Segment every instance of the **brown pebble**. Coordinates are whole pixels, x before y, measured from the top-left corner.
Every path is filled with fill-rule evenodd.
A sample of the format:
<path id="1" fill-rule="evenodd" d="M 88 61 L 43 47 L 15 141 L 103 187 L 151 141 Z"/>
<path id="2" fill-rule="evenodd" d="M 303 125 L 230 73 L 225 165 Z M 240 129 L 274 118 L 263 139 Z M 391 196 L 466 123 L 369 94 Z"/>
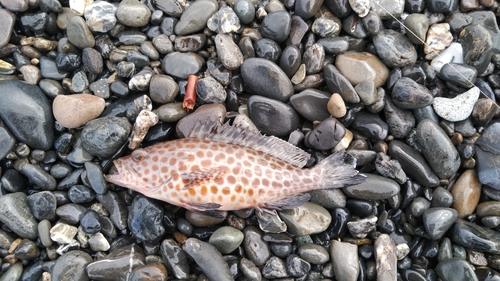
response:
<path id="1" fill-rule="evenodd" d="M 346 112 L 346 107 L 344 102 L 342 98 L 338 93 L 334 93 L 330 98 L 327 104 L 327 109 L 328 111 L 333 117 L 338 118 L 345 116 Z"/>
<path id="2" fill-rule="evenodd" d="M 347 149 L 348 150 L 367 150 L 368 148 L 368 143 L 366 140 L 362 139 L 357 139 L 353 141 L 352 141 Z"/>
<path id="3" fill-rule="evenodd" d="M 483 202 L 477 205 L 476 212 L 477 216 L 480 218 L 487 216 L 500 216 L 500 202 L 496 201 L 486 201 L 488 202 Z"/>
<path id="4" fill-rule="evenodd" d="M 153 281 L 160 280 L 167 280 L 167 272 L 166 267 L 161 264 L 155 263 L 152 263 L 144 265 L 134 268 L 129 277 L 128 280 L 133 281 L 138 281 L 149 280 Z"/>
<path id="5" fill-rule="evenodd" d="M 180 244 L 184 244 L 185 242 L 188 238 L 184 235 L 181 233 L 177 231 L 173 233 L 175 240 Z"/>
<path id="6" fill-rule="evenodd" d="M 13 254 L 15 252 L 19 245 L 22 241 L 22 240 L 23 239 L 19 238 L 15 240 L 11 243 L 11 244 L 8 250 L 8 252 L 9 254 Z"/>
<path id="7" fill-rule="evenodd" d="M 88 122 L 98 117 L 104 109 L 105 105 L 104 99 L 90 94 L 76 94 L 72 95 L 59 95 L 54 99 L 53 106 L 53 113 L 56 120 L 63 126 L 67 128 L 76 128 L 84 125 Z"/>
<path id="8" fill-rule="evenodd" d="M 381 153 L 387 154 L 388 148 L 388 146 L 386 142 L 378 142 L 373 145 L 373 147 L 374 151 L 379 152 L 383 152 Z"/>
<path id="9" fill-rule="evenodd" d="M 461 166 L 462 168 L 467 169 L 471 169 L 475 168 L 475 159 L 473 158 L 468 158 L 470 159 L 466 159 L 462 161 Z"/>
<path id="10" fill-rule="evenodd" d="M 460 145 L 463 141 L 463 137 L 460 133 L 456 132 L 455 132 L 451 138 L 452 143 L 456 146 Z"/>
<path id="11" fill-rule="evenodd" d="M 453 198 L 453 203 L 452 207 L 458 212 L 458 217 L 463 218 L 473 213 L 479 201 L 481 194 L 481 184 L 478 177 L 475 169 L 471 169 L 463 172 L 457 180 L 454 185 L 451 191 Z"/>

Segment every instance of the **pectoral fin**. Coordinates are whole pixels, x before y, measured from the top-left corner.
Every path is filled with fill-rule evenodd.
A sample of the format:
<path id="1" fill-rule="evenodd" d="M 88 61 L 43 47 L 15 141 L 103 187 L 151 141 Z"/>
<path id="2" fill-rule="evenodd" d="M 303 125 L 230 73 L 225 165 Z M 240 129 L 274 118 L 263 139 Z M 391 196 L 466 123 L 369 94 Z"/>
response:
<path id="1" fill-rule="evenodd" d="M 278 199 L 274 201 L 269 202 L 259 207 L 266 209 L 283 210 L 289 209 L 293 209 L 300 206 L 306 202 L 310 200 L 310 195 L 307 193 L 301 193 L 299 194 L 295 194 L 284 198 Z"/>
<path id="2" fill-rule="evenodd" d="M 202 184 L 208 182 L 213 181 L 219 178 L 224 177 L 229 170 L 228 166 L 218 166 L 209 168 L 196 170 L 188 173 L 184 173 L 180 175 L 184 185 L 183 189 L 188 189 L 194 185 Z"/>
<path id="3" fill-rule="evenodd" d="M 221 219 L 225 218 L 224 217 L 218 210 L 221 206 L 220 204 L 214 203 L 186 203 L 189 207 L 190 210 L 201 213 L 205 214 L 205 215 Z"/>

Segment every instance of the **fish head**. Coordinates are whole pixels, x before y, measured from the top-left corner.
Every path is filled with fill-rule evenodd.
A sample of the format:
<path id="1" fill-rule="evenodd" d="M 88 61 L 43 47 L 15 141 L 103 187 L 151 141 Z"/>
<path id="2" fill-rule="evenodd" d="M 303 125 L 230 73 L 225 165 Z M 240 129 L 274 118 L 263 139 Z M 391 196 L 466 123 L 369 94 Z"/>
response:
<path id="1" fill-rule="evenodd" d="M 146 196 L 150 193 L 155 191 L 159 183 L 152 179 L 156 178 L 156 176 L 152 176 L 152 171 L 150 168 L 152 160 L 150 154 L 146 149 L 139 148 L 135 150 L 128 156 L 123 157 L 113 161 L 114 165 L 116 169 L 116 173 L 110 174 L 106 176 L 106 180 L 111 183 L 128 188 L 146 195 Z"/>

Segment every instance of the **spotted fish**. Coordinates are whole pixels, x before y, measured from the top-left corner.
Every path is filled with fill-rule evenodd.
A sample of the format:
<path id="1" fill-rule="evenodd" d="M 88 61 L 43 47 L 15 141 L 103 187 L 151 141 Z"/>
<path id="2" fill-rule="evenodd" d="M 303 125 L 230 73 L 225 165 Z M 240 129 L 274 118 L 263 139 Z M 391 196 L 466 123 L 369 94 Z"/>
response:
<path id="1" fill-rule="evenodd" d="M 188 137 L 160 143 L 144 148 L 134 150 L 130 155 L 113 161 L 118 173 L 106 176 L 107 181 L 139 192 L 149 197 L 164 201 L 191 210 L 210 214 L 220 210 L 235 210 L 253 208 L 262 211 L 296 208 L 309 200 L 310 195 L 304 192 L 320 189 L 338 188 L 363 182 L 366 178 L 355 170 L 355 159 L 344 151 L 334 153 L 310 169 L 302 169 L 310 157 L 309 154 L 295 146 L 276 137 L 266 136 L 239 126 L 233 126 L 209 120 L 197 123 Z"/>

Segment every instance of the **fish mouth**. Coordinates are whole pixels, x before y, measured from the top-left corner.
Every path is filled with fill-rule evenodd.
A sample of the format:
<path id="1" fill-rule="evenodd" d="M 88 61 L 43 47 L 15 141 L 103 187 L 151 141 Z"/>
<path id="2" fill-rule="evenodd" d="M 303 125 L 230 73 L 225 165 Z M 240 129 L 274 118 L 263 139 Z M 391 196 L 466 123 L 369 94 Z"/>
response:
<path id="1" fill-rule="evenodd" d="M 112 174 L 110 174 L 105 176 L 106 181 L 110 182 L 111 183 L 119 185 L 123 184 L 123 178 L 121 174 L 122 169 L 122 165 L 121 161 L 116 160 L 112 162 L 115 164 L 116 172 Z"/>

